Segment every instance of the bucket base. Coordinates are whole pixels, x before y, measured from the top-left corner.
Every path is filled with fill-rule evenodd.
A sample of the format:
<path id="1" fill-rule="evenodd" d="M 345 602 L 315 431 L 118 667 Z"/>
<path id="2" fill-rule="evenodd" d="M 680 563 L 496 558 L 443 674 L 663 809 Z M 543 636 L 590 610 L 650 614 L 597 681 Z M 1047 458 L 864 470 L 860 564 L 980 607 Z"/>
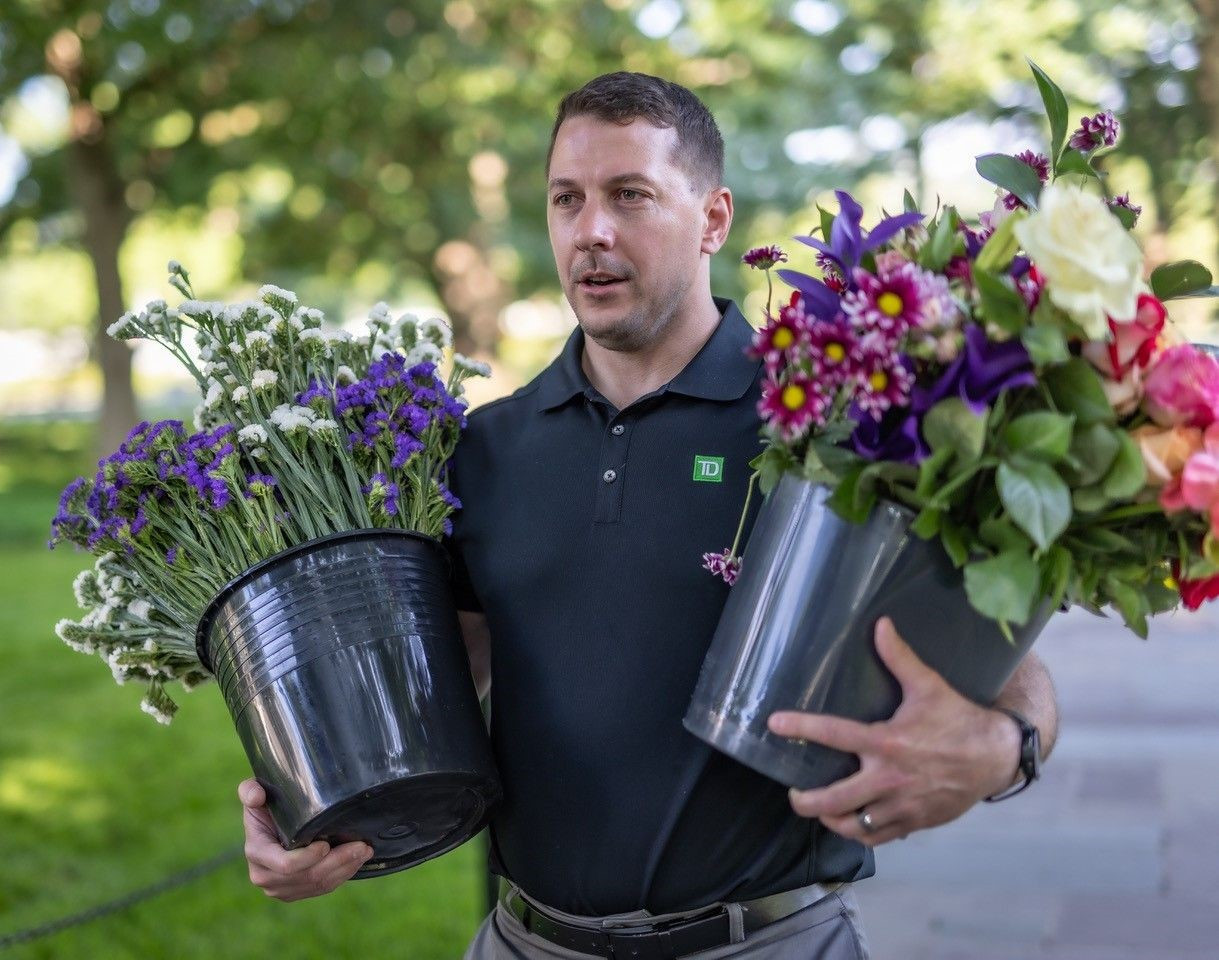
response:
<path id="1" fill-rule="evenodd" d="M 418 775 L 384 783 L 332 807 L 305 824 L 285 845 L 296 849 L 322 838 L 333 845 L 359 840 L 374 848 L 374 854 L 355 875 L 355 879 L 379 876 L 403 870 L 440 855 L 464 843 L 482 828 L 500 794 L 497 785 L 486 777 L 470 773 L 436 773 Z"/>
<path id="2" fill-rule="evenodd" d="M 706 743 L 756 771 L 786 786 L 805 789 L 823 786 L 856 772 L 859 768 L 858 757 L 819 745 L 809 744 L 800 750 L 790 739 L 765 732 L 760 735 L 747 722 L 728 719 L 721 713 L 692 707 L 683 720 L 685 729 Z"/>

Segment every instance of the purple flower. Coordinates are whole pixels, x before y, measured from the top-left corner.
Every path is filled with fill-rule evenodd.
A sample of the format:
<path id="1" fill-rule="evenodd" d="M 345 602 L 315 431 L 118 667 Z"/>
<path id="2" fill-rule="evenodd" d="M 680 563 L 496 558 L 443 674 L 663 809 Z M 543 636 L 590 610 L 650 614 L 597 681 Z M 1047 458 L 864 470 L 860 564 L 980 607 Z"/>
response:
<path id="1" fill-rule="evenodd" d="M 892 410 L 878 422 L 857 406 L 853 406 L 848 413 L 858 424 L 850 439 L 851 448 L 866 460 L 873 461 L 883 460 L 909 464 L 917 464 L 927 457 L 930 451 L 920 434 L 920 417 L 906 410 Z"/>
<path id="2" fill-rule="evenodd" d="M 1035 382 L 1032 363 L 1023 345 L 1018 340 L 991 342 L 981 327 L 970 324 L 966 329 L 964 349 L 931 387 L 914 387 L 911 398 L 911 409 L 920 418 L 939 401 L 950 396 L 959 396 L 974 413 L 980 413 L 1003 392 L 1022 386 L 1033 386 Z"/>
<path id="3" fill-rule="evenodd" d="M 725 583 L 731 586 L 738 580 L 741 564 L 741 559 L 732 555 L 731 548 L 725 548 L 722 553 L 703 553 L 703 568 L 723 579 Z"/>
<path id="4" fill-rule="evenodd" d="M 756 247 L 746 252 L 741 258 L 742 262 L 754 269 L 768 270 L 781 262 L 787 262 L 788 258 L 785 252 L 779 247 L 775 245 Z"/>
<path id="5" fill-rule="evenodd" d="M 1121 208 L 1129 210 L 1133 214 L 1132 226 L 1136 223 L 1142 212 L 1142 207 L 1131 202 L 1128 192 L 1119 196 L 1115 196 L 1106 202 L 1111 209 Z"/>
<path id="6" fill-rule="evenodd" d="M 1080 127 L 1074 132 L 1069 141 L 1069 147 L 1087 153 L 1101 146 L 1110 147 L 1116 143 L 1120 125 L 1111 111 L 1104 111 L 1091 117 L 1081 117 Z"/>
<path id="7" fill-rule="evenodd" d="M 179 549 L 177 546 L 173 546 L 166 552 L 165 559 L 166 564 L 170 566 L 174 565 L 176 561 Z"/>

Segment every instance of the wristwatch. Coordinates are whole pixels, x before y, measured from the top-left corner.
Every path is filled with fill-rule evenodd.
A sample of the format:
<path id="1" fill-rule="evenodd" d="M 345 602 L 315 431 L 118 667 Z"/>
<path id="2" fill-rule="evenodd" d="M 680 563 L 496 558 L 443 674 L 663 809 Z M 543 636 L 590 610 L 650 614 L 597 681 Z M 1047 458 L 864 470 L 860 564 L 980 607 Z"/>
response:
<path id="1" fill-rule="evenodd" d="M 1021 739 L 1018 772 L 1023 775 L 1023 779 L 997 794 L 985 798 L 986 802 L 995 802 L 1009 798 L 1021 792 L 1040 776 L 1041 764 L 1041 748 L 1038 728 L 1021 715 L 1013 710 L 1002 707 L 994 707 L 1010 717 L 1017 725 L 1021 734 Z"/>

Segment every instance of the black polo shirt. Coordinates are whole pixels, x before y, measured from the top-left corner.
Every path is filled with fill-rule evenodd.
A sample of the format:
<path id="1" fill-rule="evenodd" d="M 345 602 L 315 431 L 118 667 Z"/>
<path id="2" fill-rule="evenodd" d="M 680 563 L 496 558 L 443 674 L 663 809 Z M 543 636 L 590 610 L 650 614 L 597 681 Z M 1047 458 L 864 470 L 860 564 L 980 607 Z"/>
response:
<path id="1" fill-rule="evenodd" d="M 593 916 L 640 909 L 666 913 L 724 899 L 749 899 L 819 881 L 855 879 L 872 874 L 871 852 L 790 811 L 786 788 L 706 746 L 681 725 L 729 587 L 701 568 L 701 555 L 730 545 L 738 523 L 752 459 L 760 449 L 757 408 L 762 366 L 744 355 L 752 330 L 734 304 L 717 299 L 723 319 L 704 347 L 672 381 L 619 411 L 593 388 L 582 371 L 583 331 L 575 330 L 558 359 L 527 386 L 474 412 L 452 463 L 451 482 L 462 503 L 451 540 L 459 607 L 486 613 L 492 640 L 491 734 L 505 796 L 492 825 L 491 867 L 544 903 L 569 912 Z M 745 533 L 757 513 L 756 496 Z"/>

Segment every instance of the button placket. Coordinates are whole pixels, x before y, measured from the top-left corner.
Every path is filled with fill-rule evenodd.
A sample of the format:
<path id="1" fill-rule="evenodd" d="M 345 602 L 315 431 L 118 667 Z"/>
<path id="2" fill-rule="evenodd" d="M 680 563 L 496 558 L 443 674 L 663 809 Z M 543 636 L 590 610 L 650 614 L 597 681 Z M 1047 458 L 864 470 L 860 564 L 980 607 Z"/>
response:
<path id="1" fill-rule="evenodd" d="M 630 432 L 624 423 L 613 423 L 602 435 L 600 462 L 602 469 L 599 477 L 596 512 L 596 523 L 616 523 L 620 518 Z"/>

